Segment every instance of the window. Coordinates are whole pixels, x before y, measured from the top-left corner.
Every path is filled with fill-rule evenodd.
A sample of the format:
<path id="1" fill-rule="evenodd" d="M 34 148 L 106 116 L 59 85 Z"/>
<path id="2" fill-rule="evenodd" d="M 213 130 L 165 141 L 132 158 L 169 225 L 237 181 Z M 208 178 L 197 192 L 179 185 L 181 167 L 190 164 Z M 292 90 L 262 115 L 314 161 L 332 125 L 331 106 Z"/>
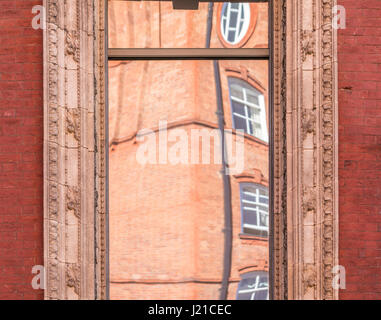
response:
<path id="1" fill-rule="evenodd" d="M 241 206 L 242 222 L 242 232 L 245 234 L 249 234 L 258 236 L 267 237 L 268 236 L 269 216 L 269 201 L 268 190 L 266 187 L 249 183 L 241 183 L 240 186 Z"/>
<path id="2" fill-rule="evenodd" d="M 250 11 L 250 5 L 247 3 L 225 3 L 222 8 L 221 25 L 221 32 L 225 40 L 229 43 L 233 45 L 239 43 L 243 39 L 249 28 L 251 12 Z"/>
<path id="3" fill-rule="evenodd" d="M 232 107 L 233 121 L 234 129 L 241 129 L 246 133 L 256 137 L 261 140 L 268 142 L 268 136 L 266 116 L 266 112 L 264 96 L 257 90 L 244 81 L 236 78 L 229 78 L 230 98 Z"/>
<path id="4" fill-rule="evenodd" d="M 237 300 L 269 300 L 268 280 L 268 276 L 266 272 L 252 272 L 242 275 L 242 279 L 238 285 L 237 296 Z"/>
<path id="5" fill-rule="evenodd" d="M 249 245 L 234 246 L 234 237 L 223 230 L 236 231 L 238 198 L 232 199 L 232 184 L 228 175 L 238 174 L 246 167 L 262 173 L 264 181 L 269 181 L 269 147 L 248 135 L 242 140 L 239 133 L 231 135 L 232 123 L 230 112 L 224 112 L 230 101 L 229 78 L 235 75 L 234 70 L 244 69 L 247 75 L 255 75 L 259 91 L 242 81 L 231 79 L 231 83 L 238 86 L 234 103 L 249 108 L 244 114 L 247 132 L 261 136 L 266 123 L 256 131 L 255 122 L 266 116 L 264 99 L 270 91 L 270 51 L 268 47 L 268 3 L 256 3 L 230 4 L 222 2 L 200 2 L 198 11 L 174 10 L 172 1 L 110 1 L 108 11 L 109 34 L 107 98 L 108 161 L 107 166 L 109 243 L 111 248 L 108 259 L 111 278 L 118 281 L 109 281 L 111 299 L 218 299 L 225 300 L 231 295 L 230 276 L 245 266 L 259 262 L 265 271 L 269 260 L 269 244 L 266 230 L 260 229 L 257 237 L 247 236 Z M 189 285 L 187 288 L 176 286 L 177 279 L 191 279 L 196 284 L 209 277 L 221 278 L 218 291 L 205 286 L 195 293 Z M 228 43 L 221 34 L 222 18 L 224 14 L 225 31 L 233 28 L 235 46 Z M 197 270 L 197 265 L 189 265 L 189 260 L 203 261 L 210 267 Z M 220 261 L 225 261 L 229 268 L 219 271 Z M 188 236 L 193 230 L 200 230 L 196 238 Z M 247 146 L 247 152 L 254 156 L 245 157 L 241 150 Z M 193 179 L 198 171 L 206 179 Z M 137 290 L 128 290 L 132 281 Z M 250 37 L 258 26 L 256 37 Z M 157 289 L 156 282 L 164 285 Z M 243 259 L 233 259 L 237 254 Z M 227 158 L 234 149 L 233 157 Z M 207 32 L 193 32 L 200 29 Z M 237 289 L 236 281 L 233 296 Z"/>

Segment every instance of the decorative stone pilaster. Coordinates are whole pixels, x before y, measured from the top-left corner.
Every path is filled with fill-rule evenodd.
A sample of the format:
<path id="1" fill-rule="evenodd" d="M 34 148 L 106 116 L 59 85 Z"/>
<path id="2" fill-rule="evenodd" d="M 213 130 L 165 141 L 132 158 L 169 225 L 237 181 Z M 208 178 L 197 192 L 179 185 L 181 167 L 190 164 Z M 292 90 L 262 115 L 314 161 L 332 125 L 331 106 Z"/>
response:
<path id="1" fill-rule="evenodd" d="M 278 1 L 273 1 L 273 39 L 272 58 L 273 80 L 273 102 L 274 106 L 273 110 L 272 119 L 273 151 L 273 170 L 272 174 L 273 180 L 273 206 L 272 223 L 273 227 L 271 239 L 270 254 L 272 258 L 270 271 L 273 288 L 273 298 L 277 300 L 288 299 L 288 267 L 287 244 L 288 235 L 287 228 L 287 196 L 287 160 L 286 156 L 287 151 L 286 116 L 286 96 L 287 92 L 286 81 L 286 7 L 288 0 L 280 0 Z"/>
<path id="2" fill-rule="evenodd" d="M 333 18 L 332 11 L 335 0 L 287 0 L 287 33 L 286 37 L 287 105 L 286 133 L 287 137 L 287 219 L 288 239 L 287 243 L 288 263 L 288 293 L 290 299 L 338 299 L 337 292 L 332 286 L 332 269 L 337 263 L 338 206 L 337 165 L 337 143 L 336 56 L 336 34 L 332 24 Z"/>
<path id="3" fill-rule="evenodd" d="M 88 0 L 44 0 L 47 22 L 44 34 L 44 188 L 44 239 L 46 282 L 45 299 L 95 299 L 104 295 L 104 267 L 100 267 L 102 248 L 101 238 L 103 227 L 99 222 L 98 216 L 104 216 L 105 209 L 98 204 L 104 195 L 100 194 L 96 197 L 99 178 L 104 176 L 95 153 L 97 144 L 104 140 L 104 132 L 96 137 L 95 132 L 95 114 L 100 102 L 104 81 L 100 79 L 101 73 L 99 69 L 104 70 L 103 52 L 99 51 L 103 35 L 103 15 L 101 14 L 104 1 Z"/>

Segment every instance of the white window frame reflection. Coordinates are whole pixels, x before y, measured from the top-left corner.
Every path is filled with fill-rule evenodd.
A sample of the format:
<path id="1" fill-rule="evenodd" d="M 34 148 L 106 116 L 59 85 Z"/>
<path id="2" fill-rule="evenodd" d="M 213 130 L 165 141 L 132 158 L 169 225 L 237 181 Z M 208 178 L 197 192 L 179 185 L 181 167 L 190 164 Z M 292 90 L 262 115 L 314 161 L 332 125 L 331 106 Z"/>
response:
<path id="1" fill-rule="evenodd" d="M 267 237 L 269 230 L 269 199 L 268 188 L 263 186 L 252 183 L 241 183 L 240 186 L 241 213 L 242 225 L 241 231 L 245 234 L 252 234 L 244 230 L 253 230 L 264 231 Z M 246 223 L 247 219 L 247 211 L 253 212 L 256 216 L 257 225 Z M 261 223 L 261 215 L 265 217 L 266 222 L 266 226 Z M 244 195 L 255 198 L 255 201 L 248 200 Z M 268 203 L 267 204 L 260 201 L 261 199 Z M 246 191 L 247 189 L 252 191 Z M 255 234 L 255 232 L 252 233 Z"/>
<path id="2" fill-rule="evenodd" d="M 246 123 L 245 133 L 253 136 L 267 143 L 268 143 L 268 134 L 266 112 L 265 99 L 264 95 L 245 81 L 238 78 L 230 77 L 228 78 L 232 113 L 233 123 L 234 129 L 237 129 L 236 117 L 243 119 Z M 244 114 L 237 113 L 234 109 L 234 102 L 244 108 Z M 233 93 L 233 86 L 240 91 L 241 97 L 235 96 Z M 257 98 L 258 102 L 257 104 L 249 101 L 248 96 L 252 96 Z M 256 112 L 259 116 L 255 116 Z"/>
<path id="3" fill-rule="evenodd" d="M 262 300 L 264 299 L 256 299 L 256 294 L 259 292 L 267 291 L 266 299 L 265 300 L 269 300 L 269 295 L 268 274 L 265 272 L 251 272 L 249 273 L 244 274 L 240 277 L 242 278 L 238 285 L 236 300 Z M 241 289 L 242 284 L 243 280 L 248 280 L 246 279 L 253 279 L 253 283 L 250 287 L 250 284 L 247 289 Z M 251 293 L 250 299 L 240 299 L 240 295 L 245 294 L 249 294 Z M 261 278 L 266 278 L 266 282 L 260 282 Z"/>
<path id="4" fill-rule="evenodd" d="M 250 23 L 251 14 L 250 5 L 249 3 L 232 3 L 228 2 L 223 4 L 221 16 L 221 23 L 220 27 L 224 40 L 230 44 L 234 45 L 239 43 L 245 36 L 248 31 Z M 232 19 L 232 12 L 237 12 L 237 19 L 234 26 Z M 229 32 L 233 32 L 233 39 L 229 41 Z M 237 4 L 239 6 L 236 8 Z"/>

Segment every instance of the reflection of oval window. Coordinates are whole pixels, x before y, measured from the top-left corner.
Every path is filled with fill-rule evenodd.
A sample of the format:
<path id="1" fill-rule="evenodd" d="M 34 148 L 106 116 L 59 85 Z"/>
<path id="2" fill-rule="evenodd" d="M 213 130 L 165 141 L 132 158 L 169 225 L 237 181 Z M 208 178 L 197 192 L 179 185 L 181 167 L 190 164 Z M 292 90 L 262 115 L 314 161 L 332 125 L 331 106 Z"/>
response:
<path id="1" fill-rule="evenodd" d="M 247 3 L 225 3 L 222 8 L 221 25 L 221 32 L 225 40 L 229 43 L 233 45 L 239 43 L 243 39 L 249 28 L 250 22 L 250 5 Z"/>

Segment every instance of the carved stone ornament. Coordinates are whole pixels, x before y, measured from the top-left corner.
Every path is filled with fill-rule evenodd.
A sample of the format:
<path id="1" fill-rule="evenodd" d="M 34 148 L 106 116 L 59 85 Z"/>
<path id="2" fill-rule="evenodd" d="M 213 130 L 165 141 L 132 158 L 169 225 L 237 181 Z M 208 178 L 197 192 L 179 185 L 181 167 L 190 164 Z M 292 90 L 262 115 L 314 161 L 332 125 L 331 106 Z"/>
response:
<path id="1" fill-rule="evenodd" d="M 271 276 L 273 299 L 335 299 L 339 296 L 332 286 L 332 269 L 337 263 L 338 240 L 337 177 L 337 138 L 336 33 L 332 26 L 332 10 L 335 0 L 273 0 L 273 67 L 274 79 L 273 88 L 274 108 L 272 126 L 274 139 L 273 162 L 273 182 L 274 192 Z M 45 299 L 107 299 L 106 275 L 107 265 L 106 224 L 106 171 L 105 48 L 105 0 L 44 0 L 47 23 L 44 32 L 44 256 L 46 272 Z"/>
<path id="2" fill-rule="evenodd" d="M 44 248 L 46 275 L 45 299 L 106 299 L 106 293 L 105 190 L 105 125 L 105 97 L 104 10 L 105 2 L 96 0 L 44 0 L 47 16 L 47 23 L 44 32 L 44 201 Z"/>
<path id="3" fill-rule="evenodd" d="M 337 143 L 338 139 L 337 104 L 337 74 L 336 31 L 333 27 L 333 8 L 336 4 L 336 0 L 297 0 L 293 1 L 283 0 L 286 7 L 286 60 L 285 64 L 286 74 L 286 93 L 282 98 L 286 100 L 285 128 L 282 133 L 286 135 L 284 153 L 287 159 L 281 171 L 287 189 L 286 208 L 281 209 L 286 212 L 287 230 L 287 261 L 288 287 L 287 294 L 289 299 L 338 299 L 338 293 L 332 286 L 334 265 L 338 265 L 338 186 Z M 274 142 L 275 146 L 278 142 L 277 137 Z M 274 196 L 278 197 L 276 190 Z"/>
<path id="4" fill-rule="evenodd" d="M 80 268 L 78 265 L 72 264 L 70 264 L 66 266 L 66 282 L 67 286 L 74 289 L 75 294 L 79 295 L 80 289 Z"/>

